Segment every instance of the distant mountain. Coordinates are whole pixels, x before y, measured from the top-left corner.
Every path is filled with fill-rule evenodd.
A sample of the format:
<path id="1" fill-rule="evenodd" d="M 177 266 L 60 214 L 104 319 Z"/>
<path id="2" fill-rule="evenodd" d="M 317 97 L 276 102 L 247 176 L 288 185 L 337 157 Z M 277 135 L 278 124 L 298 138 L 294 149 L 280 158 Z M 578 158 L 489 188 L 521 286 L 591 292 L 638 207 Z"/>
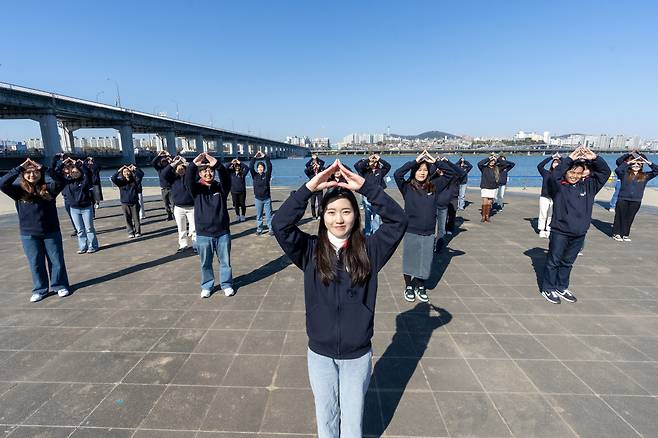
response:
<path id="1" fill-rule="evenodd" d="M 448 133 L 440 131 L 428 131 L 417 135 L 407 135 L 391 134 L 391 136 L 410 140 L 414 140 L 418 139 L 422 140 L 433 139 L 442 139 L 446 137 L 449 139 L 461 138 L 453 134 Z"/>
<path id="2" fill-rule="evenodd" d="M 554 137 L 554 138 L 563 139 L 569 138 L 570 136 L 575 135 L 577 136 L 584 135 L 586 134 L 574 133 L 569 133 L 571 134 L 566 134 Z"/>

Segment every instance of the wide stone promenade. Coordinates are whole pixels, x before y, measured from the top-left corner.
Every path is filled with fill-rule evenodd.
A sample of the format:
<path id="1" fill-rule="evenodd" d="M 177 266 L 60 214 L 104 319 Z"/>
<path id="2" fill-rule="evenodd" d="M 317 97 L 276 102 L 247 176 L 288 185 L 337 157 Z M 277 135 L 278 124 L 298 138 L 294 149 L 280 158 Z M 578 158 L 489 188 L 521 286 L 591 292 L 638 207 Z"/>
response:
<path id="1" fill-rule="evenodd" d="M 232 225 L 232 266 L 238 293 L 229 299 L 220 292 L 207 299 L 200 299 L 198 259 L 190 252 L 176 255 L 176 223 L 166 222 L 160 199 L 149 199 L 142 239 L 128 239 L 117 204 L 99 209 L 97 223 L 102 250 L 92 255 L 78 255 L 68 219 L 61 213 L 68 270 L 74 293 L 66 298 L 51 296 L 36 305 L 28 302 L 32 282 L 18 236 L 16 214 L 0 217 L 0 437 L 81 437 L 188 438 L 312 436 L 316 431 L 313 400 L 306 371 L 306 340 L 301 272 L 283 256 L 273 237 L 254 235 L 253 206 L 248 207 L 248 223 Z M 510 195 L 504 212 L 494 216 L 491 224 L 481 225 L 476 204 L 468 206 L 458 233 L 435 260 L 436 272 L 431 283 L 431 306 L 403 301 L 400 249 L 380 274 L 372 379 L 365 412 L 365 429 L 367 436 L 426 436 L 658 437 L 658 297 L 658 216 L 649 209 L 640 210 L 629 244 L 610 240 L 612 214 L 596 204 L 593 224 L 572 276 L 578 303 L 551 305 L 538 295 L 536 273 L 542 269 L 547 241 L 536 234 L 537 197 Z M 275 190 L 275 208 L 284 199 L 288 190 Z M 318 225 L 305 219 L 302 228 L 311 231 Z"/>

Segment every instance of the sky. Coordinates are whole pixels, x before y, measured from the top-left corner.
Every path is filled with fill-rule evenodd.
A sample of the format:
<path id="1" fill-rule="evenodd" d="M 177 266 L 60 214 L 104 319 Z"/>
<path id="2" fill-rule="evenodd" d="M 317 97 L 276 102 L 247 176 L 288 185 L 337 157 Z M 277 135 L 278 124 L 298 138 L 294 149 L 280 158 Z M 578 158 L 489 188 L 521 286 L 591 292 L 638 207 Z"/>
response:
<path id="1" fill-rule="evenodd" d="M 399 1 L 295 1 L 291 0 L 235 1 L 65 1 L 50 2 L 25 0 L 4 3 L 0 41 L 0 81 L 113 104 L 118 85 L 122 106 L 149 112 L 164 112 L 188 120 L 276 139 L 291 135 L 331 138 L 335 142 L 351 132 L 383 133 L 416 134 L 430 129 L 477 136 L 511 136 L 517 131 L 549 131 L 555 135 L 574 132 L 658 138 L 656 107 L 658 100 L 658 2 L 654 1 Z M 0 139 L 17 139 L 40 135 L 35 121 L 0 121 Z"/>

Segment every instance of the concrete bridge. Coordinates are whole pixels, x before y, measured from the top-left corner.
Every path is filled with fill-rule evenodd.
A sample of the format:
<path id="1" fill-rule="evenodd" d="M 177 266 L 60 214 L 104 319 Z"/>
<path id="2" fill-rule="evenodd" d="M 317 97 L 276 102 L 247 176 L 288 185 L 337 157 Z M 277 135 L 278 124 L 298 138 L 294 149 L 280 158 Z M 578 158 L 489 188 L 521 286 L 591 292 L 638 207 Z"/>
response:
<path id="1" fill-rule="evenodd" d="M 247 157 L 260 150 L 278 158 L 285 158 L 291 156 L 307 156 L 308 149 L 273 140 L 225 130 L 190 122 L 66 96 L 53 93 L 0 82 L 0 119 L 30 119 L 39 122 L 44 149 L 44 161 L 48 162 L 53 155 L 63 151 L 63 144 L 69 145 L 68 149 L 75 154 L 73 135 L 76 129 L 101 128 L 112 128 L 118 130 L 121 144 L 121 154 L 116 156 L 100 155 L 103 161 L 109 160 L 131 163 L 135 162 L 135 155 L 133 145 L 133 134 L 156 134 L 162 138 L 164 146 L 172 155 L 177 153 L 176 144 L 176 137 L 186 137 L 194 140 L 196 152 L 212 152 L 220 156 Z"/>
<path id="2" fill-rule="evenodd" d="M 533 147 L 495 147 L 473 148 L 443 147 L 432 147 L 428 148 L 428 152 L 433 155 L 485 155 L 493 153 L 502 153 L 507 155 L 520 154 L 526 154 L 530 155 L 535 154 L 547 155 L 556 153 L 567 154 L 571 152 L 575 147 L 566 147 L 548 146 L 543 148 Z M 374 147 L 366 149 L 349 149 L 329 150 L 323 149 L 311 150 L 311 153 L 316 153 L 320 155 L 344 155 L 365 156 L 376 152 L 382 155 L 412 155 L 420 153 L 421 149 L 395 149 L 384 146 L 382 147 Z M 599 149 L 593 148 L 592 150 L 599 153 L 622 154 L 629 152 L 629 149 Z M 650 153 L 654 153 L 657 151 L 643 151 L 641 152 Z"/>

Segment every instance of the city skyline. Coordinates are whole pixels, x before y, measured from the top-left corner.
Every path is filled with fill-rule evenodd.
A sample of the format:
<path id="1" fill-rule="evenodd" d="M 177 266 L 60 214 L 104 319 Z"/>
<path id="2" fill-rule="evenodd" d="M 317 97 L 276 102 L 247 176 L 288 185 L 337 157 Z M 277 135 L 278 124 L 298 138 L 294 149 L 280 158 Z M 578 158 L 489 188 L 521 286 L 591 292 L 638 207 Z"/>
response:
<path id="1" fill-rule="evenodd" d="M 152 8 L 146 3 L 117 2 L 103 15 L 106 22 L 123 22 L 119 27 L 82 26 L 97 21 L 96 12 L 79 2 L 47 3 L 28 1 L 4 5 L 3 12 L 13 19 L 3 24 L 6 35 L 22 35 L 5 46 L 0 59 L 0 80 L 86 99 L 145 111 L 282 140 L 293 132 L 337 142 L 349 132 L 385 132 L 388 125 L 397 134 L 414 134 L 429 129 L 448 129 L 456 135 L 503 136 L 520 129 L 568 134 L 573 132 L 658 138 L 654 117 L 658 92 L 654 73 L 658 68 L 658 33 L 652 21 L 658 11 L 656 2 L 640 1 L 624 4 L 561 1 L 545 4 L 475 2 L 467 6 L 419 1 L 411 7 L 397 2 L 309 4 L 301 1 L 279 2 L 254 1 L 247 4 L 198 2 L 193 9 L 174 2 L 165 8 Z M 38 137 L 38 125 L 33 122 L 0 121 L 0 139 Z M 42 45 L 44 33 L 76 43 L 77 49 L 65 54 Z M 195 23 L 167 31 L 166 22 Z M 628 26 L 590 26 L 606 22 L 625 22 Z M 195 63 L 180 61 L 182 52 Z M 27 23 L 40 32 L 25 32 Z M 155 26 L 143 26 L 147 18 Z M 132 50 L 137 44 L 146 50 Z M 121 12 L 130 6 L 131 14 Z"/>

